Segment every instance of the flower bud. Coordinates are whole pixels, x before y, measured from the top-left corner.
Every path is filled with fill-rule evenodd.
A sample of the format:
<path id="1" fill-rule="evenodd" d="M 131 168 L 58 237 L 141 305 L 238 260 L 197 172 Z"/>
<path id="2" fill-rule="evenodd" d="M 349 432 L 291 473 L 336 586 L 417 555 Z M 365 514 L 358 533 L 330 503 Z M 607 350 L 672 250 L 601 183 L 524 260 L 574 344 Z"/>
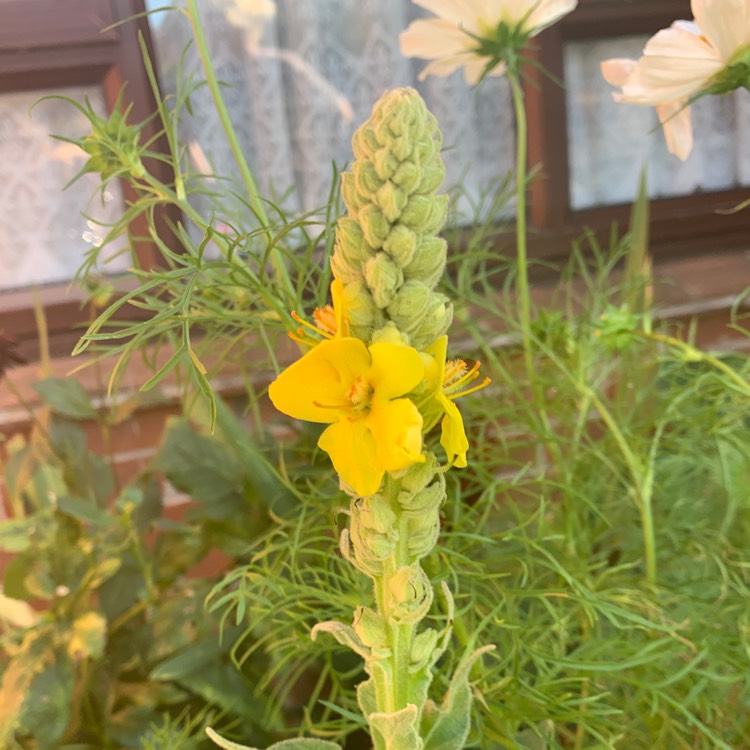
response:
<path id="1" fill-rule="evenodd" d="M 427 628 L 416 636 L 412 642 L 410 656 L 411 667 L 410 671 L 415 672 L 431 662 L 432 656 L 436 649 L 439 636 L 438 632 L 432 628 Z"/>
<path id="2" fill-rule="evenodd" d="M 345 285 L 342 292 L 342 304 L 346 312 L 351 335 L 369 344 L 374 330 L 381 327 L 385 322 L 385 317 L 383 313 L 376 305 L 365 283 L 361 281 L 354 281 Z"/>
<path id="3" fill-rule="evenodd" d="M 401 478 L 401 491 L 399 494 L 398 501 L 402 508 L 409 509 L 414 506 L 408 505 L 408 498 L 418 493 L 426 487 L 435 477 L 438 462 L 436 456 L 432 453 L 427 453 L 425 462 L 415 464 L 408 468 Z M 443 484 L 445 481 L 444 476 L 442 478 Z"/>
<path id="4" fill-rule="evenodd" d="M 418 238 L 415 232 L 400 224 L 396 224 L 392 229 L 383 246 L 384 251 L 402 268 L 406 270 L 409 265 L 414 261 L 415 252 L 418 245 Z M 409 278 L 417 278 L 417 273 L 412 273 Z"/>
<path id="5" fill-rule="evenodd" d="M 392 302 L 387 308 L 387 313 L 400 329 L 408 333 L 419 325 L 422 316 L 427 311 L 431 294 L 430 289 L 419 281 L 410 280 L 404 283 L 399 289 Z"/>
<path id="6" fill-rule="evenodd" d="M 393 223 L 399 218 L 407 203 L 408 197 L 404 191 L 389 180 L 383 183 L 377 190 L 375 197 L 376 202 L 389 222 Z"/>
<path id="7" fill-rule="evenodd" d="M 373 248 L 380 249 L 390 232 L 391 226 L 380 208 L 373 204 L 366 204 L 359 212 L 357 217 L 367 243 Z"/>
<path id="8" fill-rule="evenodd" d="M 399 345 L 410 346 L 408 336 L 398 329 L 393 321 L 388 321 L 385 325 L 380 328 L 375 330 L 372 335 L 371 343 L 391 343 Z"/>
<path id="9" fill-rule="evenodd" d="M 404 281 L 404 274 L 400 267 L 384 252 L 380 252 L 368 260 L 365 266 L 365 279 L 375 304 L 381 309 L 386 307 L 392 302 L 397 291 Z"/>
<path id="10" fill-rule="evenodd" d="M 360 195 L 367 196 L 378 191 L 384 181 L 378 175 L 373 164 L 368 161 L 358 161 L 353 164 L 352 169 L 357 190 Z"/>
<path id="11" fill-rule="evenodd" d="M 447 243 L 444 239 L 434 236 L 424 236 L 421 241 L 418 248 L 413 254 L 413 258 L 404 269 L 405 278 L 417 280 L 429 287 L 433 288 L 444 272 L 447 253 Z"/>
<path id="12" fill-rule="evenodd" d="M 425 349 L 437 339 L 448 331 L 453 319 L 453 306 L 443 294 L 433 293 L 418 325 L 410 331 L 411 345 L 420 350 Z M 404 283 L 405 287 L 409 282 Z"/>

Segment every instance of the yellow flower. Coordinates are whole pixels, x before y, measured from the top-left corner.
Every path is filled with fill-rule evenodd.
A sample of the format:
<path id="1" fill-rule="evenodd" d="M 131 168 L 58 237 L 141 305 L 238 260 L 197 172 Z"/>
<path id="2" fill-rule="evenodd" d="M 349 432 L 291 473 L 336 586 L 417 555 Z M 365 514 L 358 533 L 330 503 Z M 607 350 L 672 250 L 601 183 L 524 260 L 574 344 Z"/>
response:
<path id="1" fill-rule="evenodd" d="M 670 28 L 661 30 L 648 41 L 640 60 L 618 59 L 605 60 L 601 65 L 602 74 L 609 83 L 623 89 L 613 95 L 616 101 L 656 107 L 657 114 L 663 126 L 669 151 L 684 161 L 692 150 L 693 140 L 689 102 L 705 94 L 728 92 L 740 86 L 748 86 L 750 42 L 750 0 L 691 0 L 694 22 L 676 21 Z"/>
<path id="2" fill-rule="evenodd" d="M 460 468 L 468 466 L 466 456 L 469 446 L 461 415 L 453 400 L 461 396 L 479 390 L 490 383 L 490 378 L 485 378 L 479 385 L 469 388 L 465 387 L 479 376 L 479 361 L 470 369 L 461 359 L 446 361 L 447 345 L 447 336 L 441 336 L 426 352 L 433 360 L 426 377 L 434 379 L 435 387 L 433 398 L 444 414 L 441 425 L 441 444 L 446 452 L 449 462 Z"/>
<path id="3" fill-rule="evenodd" d="M 398 471 L 425 460 L 422 450 L 422 417 L 412 401 L 403 397 L 423 380 L 424 364 L 418 352 L 413 348 L 389 343 L 377 343 L 368 347 L 357 338 L 337 338 L 321 342 L 279 375 L 269 388 L 269 396 L 278 410 L 295 418 L 329 425 L 319 438 L 318 445 L 328 453 L 340 478 L 362 496 L 373 495 L 378 489 L 386 471 Z"/>
<path id="4" fill-rule="evenodd" d="M 463 66 L 465 80 L 470 84 L 476 84 L 486 75 L 503 75 L 508 66 L 516 67 L 519 53 L 527 44 L 528 39 L 573 10 L 578 0 L 412 0 L 418 5 L 435 14 L 437 18 L 414 21 L 399 37 L 402 55 L 434 60 L 419 75 L 420 81 L 430 74 L 445 77 Z"/>
<path id="5" fill-rule="evenodd" d="M 310 347 L 317 345 L 321 340 L 348 337 L 350 333 L 349 323 L 344 302 L 344 286 L 342 280 L 336 279 L 331 284 L 332 305 L 327 305 L 314 311 L 315 327 L 293 312 L 292 317 L 303 325 L 296 332 L 288 334 L 293 340 Z"/>

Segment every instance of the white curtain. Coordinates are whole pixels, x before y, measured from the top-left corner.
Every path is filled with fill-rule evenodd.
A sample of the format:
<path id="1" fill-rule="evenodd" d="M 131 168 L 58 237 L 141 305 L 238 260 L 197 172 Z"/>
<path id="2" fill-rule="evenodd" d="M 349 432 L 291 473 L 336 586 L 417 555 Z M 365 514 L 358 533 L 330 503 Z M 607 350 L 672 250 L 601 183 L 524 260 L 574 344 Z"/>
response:
<path id="1" fill-rule="evenodd" d="M 91 129 L 87 119 L 69 104 L 59 99 L 39 100 L 44 94 L 55 94 L 73 99 L 83 105 L 85 98 L 99 115 L 107 113 L 100 87 L 87 86 L 61 89 L 6 93 L 0 94 L 0 204 L 3 210 L 0 226 L 0 292 L 52 283 L 69 281 L 82 263 L 86 253 L 101 244 L 107 232 L 106 224 L 115 222 L 125 209 L 118 181 L 111 181 L 103 192 L 99 190 L 100 180 L 96 174 L 86 174 L 64 190 L 65 186 L 85 164 L 88 155 L 72 144 L 52 139 L 51 134 L 75 138 L 85 135 Z M 108 248 L 100 268 L 103 273 L 122 271 L 131 265 L 129 254 L 121 253 L 123 241 Z"/>
<path id="2" fill-rule="evenodd" d="M 223 91 L 245 152 L 261 183 L 261 194 L 281 196 L 292 190 L 284 201 L 287 208 L 312 210 L 326 203 L 330 187 L 333 161 L 342 169 L 352 158 L 350 141 L 354 129 L 369 116 L 372 105 L 386 89 L 406 85 L 417 87 L 438 119 L 444 136 L 444 158 L 447 169 L 446 186 L 462 185 L 467 197 L 461 202 L 465 215 L 472 214 L 471 204 L 512 169 L 515 144 L 514 123 L 508 86 L 504 80 L 489 79 L 476 91 L 465 84 L 459 73 L 446 80 L 430 78 L 421 84 L 416 75 L 426 62 L 402 58 L 398 46 L 398 35 L 418 13 L 410 0 L 278 0 L 275 16 L 249 31 L 227 21 L 228 0 L 207 0 L 199 6 L 219 78 L 228 84 Z M 231 174 L 232 162 L 222 131 L 211 105 L 209 92 L 202 88 L 192 99 L 195 115 L 185 121 L 184 138 L 193 145 L 193 155 L 203 153 L 216 174 Z M 182 14 L 170 13 L 152 23 L 163 86 L 169 91 L 174 85 L 175 65 L 191 34 Z M 193 49 L 187 56 L 187 68 L 199 79 L 202 74 Z"/>

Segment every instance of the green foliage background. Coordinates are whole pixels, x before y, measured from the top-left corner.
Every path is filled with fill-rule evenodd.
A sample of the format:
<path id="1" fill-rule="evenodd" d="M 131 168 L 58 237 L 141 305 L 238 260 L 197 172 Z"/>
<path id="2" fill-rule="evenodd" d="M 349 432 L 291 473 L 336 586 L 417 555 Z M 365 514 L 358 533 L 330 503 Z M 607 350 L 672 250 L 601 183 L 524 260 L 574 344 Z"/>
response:
<path id="1" fill-rule="evenodd" d="M 360 662 L 330 639 L 309 640 L 310 628 L 320 620 L 349 620 L 353 608 L 370 600 L 368 585 L 337 553 L 344 503 L 327 460 L 316 448 L 317 428 L 265 416 L 263 396 L 268 380 L 296 354 L 285 333 L 296 326 L 289 311 L 307 312 L 326 301 L 333 225 L 340 210 L 335 173 L 327 206 L 306 216 L 287 216 L 277 203 L 248 195 L 239 173 L 212 182 L 192 171 L 178 133 L 197 82 L 180 79 L 174 97 L 158 113 L 176 176 L 165 186 L 139 167 L 157 155 L 118 119 L 91 122 L 97 140 L 85 142 L 104 177 L 129 179 L 139 196 L 108 237 L 130 236 L 133 217 L 146 216 L 149 238 L 161 251 L 163 266 L 133 269 L 137 288 L 112 298 L 77 346 L 99 360 L 114 358 L 113 392 L 130 357 L 143 357 L 154 370 L 143 391 L 154 389 L 170 374 L 181 387 L 186 418 L 170 425 L 157 460 L 142 476 L 118 488 L 107 458 L 87 451 L 78 420 L 93 419 L 105 427 L 117 418 L 95 408 L 75 381 L 44 381 L 36 387 L 48 407 L 28 444 L 16 446 L 4 470 L 16 517 L 0 523 L 0 548 L 17 554 L 5 573 L 4 596 L 47 605 L 33 627 L 3 623 L 0 737 L 8 748 L 131 748 L 183 750 L 207 747 L 202 730 L 209 723 L 245 744 L 304 733 L 364 746 L 353 688 L 363 678 Z M 460 402 L 471 444 L 469 470 L 453 472 L 438 551 L 425 563 L 432 580 L 449 583 L 458 607 L 450 666 L 475 645 L 497 645 L 472 671 L 476 707 L 472 746 L 490 749 L 739 750 L 750 747 L 750 544 L 750 451 L 747 438 L 750 365 L 745 354 L 711 354 L 694 345 L 691 330 L 660 319 L 651 308 L 646 199 L 637 201 L 631 227 L 603 248 L 588 234 L 577 243 L 560 275 L 553 303 L 535 309 L 529 330 L 520 331 L 512 287 L 515 265 L 503 243 L 503 227 L 494 222 L 510 191 L 506 180 L 482 197 L 473 216 L 454 215 L 448 235 L 451 253 L 444 289 L 457 303 L 451 356 L 478 357 L 493 386 Z M 176 524 L 162 520 L 158 471 L 197 502 L 191 516 Z M 227 370 L 243 373 L 248 419 L 239 422 L 212 387 Z M 221 583 L 186 578 L 185 572 L 211 548 L 223 550 L 234 566 Z M 155 211 L 166 204 L 180 209 L 185 222 L 157 232 Z M 102 299 L 103 288 L 92 272 L 100 249 L 94 249 L 80 276 Z M 534 377 L 530 380 L 518 344 L 531 341 Z M 447 614 L 438 602 L 432 615 L 439 625 Z M 194 197 L 211 206 L 210 217 L 199 212 Z M 738 317 L 735 332 L 748 335 Z"/>

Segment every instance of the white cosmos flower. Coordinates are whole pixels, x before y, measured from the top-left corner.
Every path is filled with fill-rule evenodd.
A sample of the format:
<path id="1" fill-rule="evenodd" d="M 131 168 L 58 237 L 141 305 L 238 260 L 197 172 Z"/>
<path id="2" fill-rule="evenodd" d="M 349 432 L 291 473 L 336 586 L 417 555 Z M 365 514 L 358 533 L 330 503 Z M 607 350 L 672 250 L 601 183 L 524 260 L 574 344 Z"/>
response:
<path id="1" fill-rule="evenodd" d="M 724 92 L 745 84 L 740 80 L 732 81 L 732 68 L 738 61 L 738 57 L 750 49 L 750 0 L 691 0 L 694 22 L 677 21 L 669 28 L 660 31 L 647 42 L 640 60 L 613 59 L 601 63 L 602 74 L 608 82 L 623 89 L 613 95 L 616 101 L 655 106 L 664 130 L 669 151 L 684 161 L 692 151 L 693 141 L 689 103 L 693 99 L 706 93 L 713 93 L 712 86 Z M 726 87 L 718 86 L 724 77 L 728 80 Z"/>
<path id="2" fill-rule="evenodd" d="M 409 57 L 419 57 L 432 60 L 419 74 L 420 81 L 431 74 L 444 78 L 463 66 L 466 82 L 476 84 L 485 75 L 501 75 L 508 69 L 503 53 L 514 55 L 524 46 L 528 39 L 552 24 L 575 8 L 578 0 L 412 0 L 418 5 L 435 14 L 438 18 L 416 20 L 399 36 L 402 55 Z M 487 72 L 487 67 L 495 61 L 495 65 Z"/>

